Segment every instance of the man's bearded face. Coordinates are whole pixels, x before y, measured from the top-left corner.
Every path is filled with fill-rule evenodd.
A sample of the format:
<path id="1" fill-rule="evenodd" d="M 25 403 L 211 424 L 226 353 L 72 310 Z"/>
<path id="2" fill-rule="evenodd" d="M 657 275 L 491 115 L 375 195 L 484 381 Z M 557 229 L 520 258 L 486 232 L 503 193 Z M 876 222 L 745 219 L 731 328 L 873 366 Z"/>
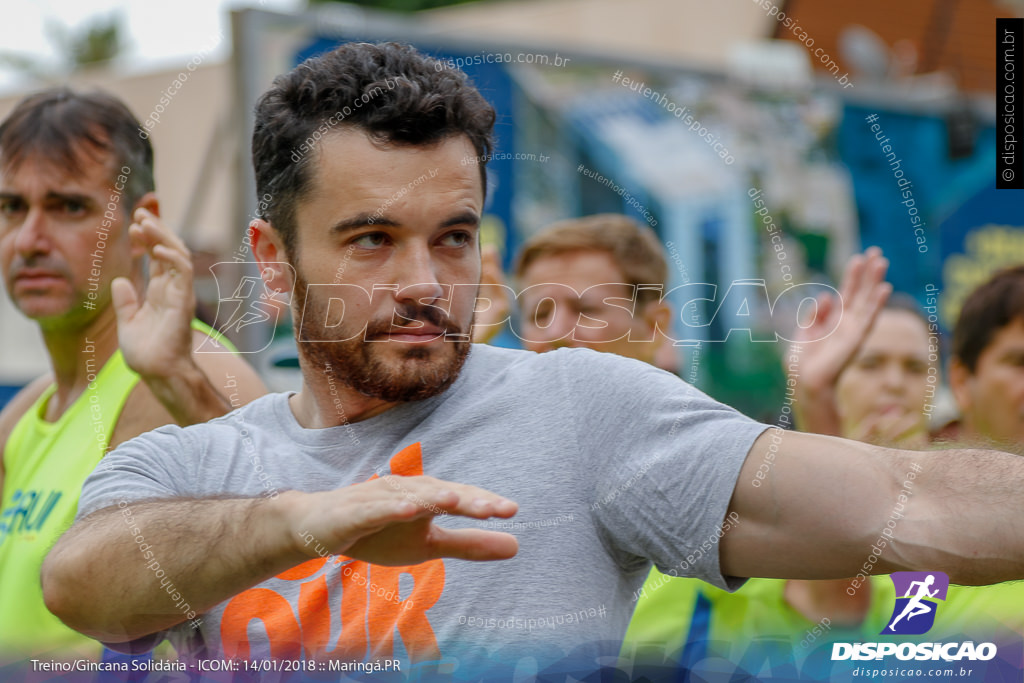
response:
<path id="1" fill-rule="evenodd" d="M 422 400 L 443 392 L 455 381 L 470 350 L 469 333 L 473 323 L 461 328 L 439 305 L 425 305 L 409 302 L 397 302 L 392 314 L 367 320 L 363 331 L 343 321 L 330 327 L 328 299 L 331 287 L 311 288 L 298 270 L 295 290 L 298 316 L 302 318 L 298 329 L 299 353 L 313 369 L 329 369 L 335 380 L 366 396 L 390 402 Z"/>

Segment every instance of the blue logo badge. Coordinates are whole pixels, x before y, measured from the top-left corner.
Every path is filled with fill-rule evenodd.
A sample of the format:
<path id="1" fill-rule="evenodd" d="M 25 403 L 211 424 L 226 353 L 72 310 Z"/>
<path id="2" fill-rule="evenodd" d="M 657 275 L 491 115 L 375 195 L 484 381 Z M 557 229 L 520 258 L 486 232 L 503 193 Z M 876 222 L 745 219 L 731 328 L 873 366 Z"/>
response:
<path id="1" fill-rule="evenodd" d="M 941 572 L 896 572 L 890 575 L 896 590 L 896 600 L 892 615 L 888 624 L 880 634 L 885 635 L 922 635 L 932 628 L 938 607 L 938 601 L 945 601 L 949 584 L 948 576 Z"/>

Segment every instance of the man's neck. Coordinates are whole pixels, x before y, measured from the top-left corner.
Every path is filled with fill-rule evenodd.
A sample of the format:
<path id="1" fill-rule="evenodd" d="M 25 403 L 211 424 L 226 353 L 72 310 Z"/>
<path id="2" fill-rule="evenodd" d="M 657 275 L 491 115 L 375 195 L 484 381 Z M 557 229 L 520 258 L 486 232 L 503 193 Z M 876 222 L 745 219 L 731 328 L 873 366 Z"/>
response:
<path id="1" fill-rule="evenodd" d="M 107 306 L 82 326 L 53 327 L 43 328 L 42 333 L 49 356 L 57 388 L 47 407 L 46 420 L 57 420 L 86 389 L 95 376 L 118 348 L 116 317 L 112 306 Z"/>
<path id="2" fill-rule="evenodd" d="M 304 376 L 302 388 L 289 399 L 289 405 L 295 418 L 304 429 L 320 429 L 354 423 L 376 416 L 389 410 L 399 404 L 364 396 L 346 385 L 328 380 L 322 376 L 310 378 Z"/>

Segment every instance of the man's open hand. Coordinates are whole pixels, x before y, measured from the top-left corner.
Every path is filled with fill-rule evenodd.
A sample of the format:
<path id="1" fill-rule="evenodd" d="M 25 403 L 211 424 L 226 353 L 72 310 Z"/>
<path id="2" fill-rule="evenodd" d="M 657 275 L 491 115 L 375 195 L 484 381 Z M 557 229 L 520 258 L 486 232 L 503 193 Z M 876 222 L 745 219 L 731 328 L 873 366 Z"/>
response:
<path id="1" fill-rule="evenodd" d="M 149 281 L 143 296 L 127 278 L 116 278 L 111 285 L 112 300 L 117 317 L 119 344 L 129 367 L 144 377 L 166 375 L 191 362 L 192 338 L 190 326 L 195 307 L 191 256 L 185 244 L 150 211 L 140 208 L 135 211 L 130 229 L 130 236 L 134 246 L 144 246 L 150 257 Z"/>
<path id="2" fill-rule="evenodd" d="M 446 529 L 433 524 L 434 517 L 446 514 L 482 519 L 513 516 L 518 508 L 516 503 L 479 487 L 440 480 L 426 476 L 389 476 L 331 491 L 315 493 L 285 493 L 291 497 L 289 525 L 300 553 L 313 557 L 319 556 L 316 547 L 331 554 L 341 554 L 375 564 L 397 566 L 414 564 L 441 557 L 450 557 L 469 560 L 498 560 L 512 558 L 518 550 L 517 538 L 507 533 L 475 529 Z"/>
<path id="3" fill-rule="evenodd" d="M 809 326 L 798 329 L 793 343 L 800 346 L 796 409 L 800 430 L 824 434 L 840 435 L 840 428 L 834 393 L 840 375 L 858 353 L 893 288 L 885 279 L 888 262 L 877 247 L 871 247 L 863 255 L 857 254 L 849 261 L 841 284 L 839 300 L 826 293 L 817 299 L 817 314 Z M 804 342 L 805 339 L 820 339 L 814 342 Z M 828 330 L 833 330 L 831 334 L 822 338 Z"/>

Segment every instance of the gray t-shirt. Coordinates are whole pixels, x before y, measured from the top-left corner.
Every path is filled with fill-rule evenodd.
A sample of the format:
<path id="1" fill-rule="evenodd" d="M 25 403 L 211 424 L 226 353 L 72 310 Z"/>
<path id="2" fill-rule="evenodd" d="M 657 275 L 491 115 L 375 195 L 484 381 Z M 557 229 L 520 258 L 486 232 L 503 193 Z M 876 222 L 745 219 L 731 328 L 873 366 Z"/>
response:
<path id="1" fill-rule="evenodd" d="M 283 490 L 318 491 L 351 485 L 385 474 L 421 474 L 479 486 L 517 501 L 520 511 L 510 520 L 478 521 L 450 515 L 435 518 L 438 525 L 506 530 L 519 538 L 518 556 L 499 562 L 436 560 L 409 567 L 383 567 L 336 555 L 308 562 L 229 599 L 201 616 L 198 625 L 183 622 L 166 633 L 181 655 L 192 658 L 302 657 L 370 661 L 398 658 L 403 672 L 414 666 L 473 676 L 490 665 L 508 671 L 527 656 L 531 667 L 596 667 L 601 657 L 616 656 L 635 604 L 634 597 L 653 563 L 665 572 L 698 577 L 720 587 L 736 588 L 740 582 L 721 576 L 717 543 L 741 465 L 764 426 L 715 401 L 670 373 L 614 355 L 573 348 L 540 354 L 474 345 L 459 378 L 446 392 L 427 400 L 402 404 L 370 419 L 326 429 L 303 429 L 292 414 L 286 394 L 270 394 L 209 423 L 186 427 L 166 426 L 129 441 L 110 454 L 84 484 L 78 518 L 108 506 L 153 498 L 274 495 Z M 187 605 L 188 583 L 173 586 Z"/>

